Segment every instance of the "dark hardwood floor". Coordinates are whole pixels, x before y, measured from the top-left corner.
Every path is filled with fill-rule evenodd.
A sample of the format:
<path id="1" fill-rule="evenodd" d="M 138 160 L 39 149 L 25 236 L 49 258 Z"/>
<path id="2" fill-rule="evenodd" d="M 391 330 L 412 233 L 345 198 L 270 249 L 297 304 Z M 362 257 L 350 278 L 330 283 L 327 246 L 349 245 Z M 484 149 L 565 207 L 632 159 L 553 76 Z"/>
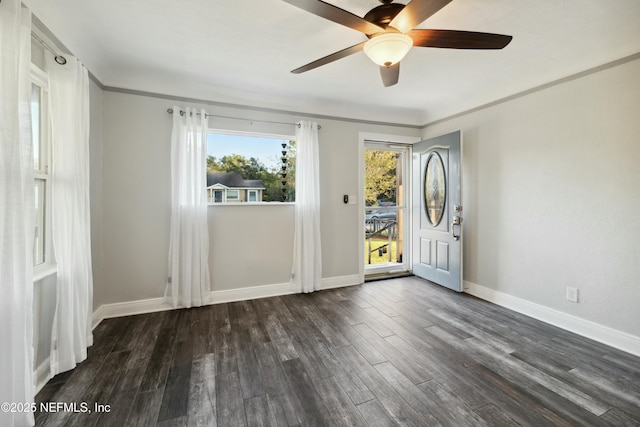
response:
<path id="1" fill-rule="evenodd" d="M 75 403 L 78 411 L 37 412 L 37 426 L 259 426 L 268 425 L 379 426 L 398 425 L 421 426 L 640 426 L 640 358 L 639 358 L 463 294 L 457 294 L 414 277 L 409 277 L 332 290 L 104 320 L 96 329 L 88 359 L 72 371 L 56 376 L 39 392 L 36 402 Z M 92 412 L 83 412 L 83 401 Z M 103 406 L 96 412 L 95 403 Z"/>

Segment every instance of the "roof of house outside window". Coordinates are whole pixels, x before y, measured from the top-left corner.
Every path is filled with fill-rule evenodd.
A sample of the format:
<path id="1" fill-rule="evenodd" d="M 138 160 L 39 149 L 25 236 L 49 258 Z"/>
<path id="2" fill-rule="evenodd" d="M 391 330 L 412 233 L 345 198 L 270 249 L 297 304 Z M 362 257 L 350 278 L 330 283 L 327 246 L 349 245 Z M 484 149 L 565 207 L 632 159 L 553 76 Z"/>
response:
<path id="1" fill-rule="evenodd" d="M 215 173 L 207 172 L 207 187 L 210 187 L 219 184 L 229 188 L 258 189 L 265 189 L 263 180 L 245 180 L 242 175 L 238 173 Z"/>

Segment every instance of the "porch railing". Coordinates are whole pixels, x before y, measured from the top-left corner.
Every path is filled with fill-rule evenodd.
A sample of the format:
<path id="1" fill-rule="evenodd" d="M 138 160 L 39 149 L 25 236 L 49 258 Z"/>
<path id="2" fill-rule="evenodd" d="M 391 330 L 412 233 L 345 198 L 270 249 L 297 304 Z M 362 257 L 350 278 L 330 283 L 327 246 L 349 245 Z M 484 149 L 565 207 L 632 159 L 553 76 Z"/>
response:
<path id="1" fill-rule="evenodd" d="M 386 262 L 395 262 L 398 260 L 393 260 L 393 249 L 397 250 L 398 246 L 398 227 L 397 220 L 391 219 L 382 219 L 374 218 L 374 219 L 365 219 L 365 237 L 367 245 L 367 264 L 372 264 L 372 254 L 378 251 L 378 256 L 381 257 L 385 254 L 388 254 Z M 386 243 L 372 248 L 372 240 L 381 241 L 379 240 L 386 239 Z"/>

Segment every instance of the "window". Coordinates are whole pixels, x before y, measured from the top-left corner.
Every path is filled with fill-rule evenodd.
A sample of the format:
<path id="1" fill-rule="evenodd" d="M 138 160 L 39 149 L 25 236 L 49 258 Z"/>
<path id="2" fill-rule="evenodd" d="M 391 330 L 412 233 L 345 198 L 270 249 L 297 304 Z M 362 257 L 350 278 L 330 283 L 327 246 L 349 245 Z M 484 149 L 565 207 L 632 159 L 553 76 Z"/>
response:
<path id="1" fill-rule="evenodd" d="M 51 262 L 50 251 L 50 206 L 49 145 L 49 119 L 47 109 L 47 97 L 48 91 L 46 74 L 37 68 L 32 66 L 31 106 L 32 124 L 32 147 L 34 164 L 35 208 L 35 222 L 33 252 L 34 266 L 39 266 Z"/>
<path id="2" fill-rule="evenodd" d="M 295 198 L 295 142 L 293 137 L 289 136 L 268 135 L 251 133 L 236 133 L 221 131 L 211 131 L 208 136 L 207 145 L 207 186 L 210 190 L 215 186 L 224 186 L 226 190 L 226 198 L 218 199 L 216 191 L 214 203 L 237 202 L 249 202 L 253 203 L 268 202 L 293 202 Z"/>
<path id="3" fill-rule="evenodd" d="M 227 200 L 239 200 L 239 192 L 238 190 L 230 189 L 228 190 L 227 191 Z"/>

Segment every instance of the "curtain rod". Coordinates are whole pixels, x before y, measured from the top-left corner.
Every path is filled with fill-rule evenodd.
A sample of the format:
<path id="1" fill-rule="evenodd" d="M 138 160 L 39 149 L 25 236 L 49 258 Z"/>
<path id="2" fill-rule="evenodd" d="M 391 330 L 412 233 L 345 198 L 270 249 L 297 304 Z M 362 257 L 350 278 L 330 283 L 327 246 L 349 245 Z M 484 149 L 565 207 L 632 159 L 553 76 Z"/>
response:
<path id="1" fill-rule="evenodd" d="M 46 49 L 54 55 L 55 62 L 61 65 L 65 65 L 67 63 L 67 59 L 64 56 L 60 55 L 52 48 L 40 37 L 34 32 L 32 31 L 30 35 Z"/>
<path id="2" fill-rule="evenodd" d="M 213 117 L 229 119 L 238 120 L 242 120 L 252 122 L 270 123 L 275 124 L 279 124 L 295 126 L 300 127 L 300 124 L 296 123 L 281 122 L 275 121 L 261 120 L 257 120 L 235 117 L 227 116 L 210 114 L 205 112 L 206 117 Z M 168 107 L 167 112 L 169 114 L 173 114 L 173 109 Z M 180 115 L 183 116 L 185 115 L 185 111 L 180 109 Z M 320 125 L 318 125 L 318 129 L 322 129 Z M 195 114 L 200 115 L 200 112 Z"/>

